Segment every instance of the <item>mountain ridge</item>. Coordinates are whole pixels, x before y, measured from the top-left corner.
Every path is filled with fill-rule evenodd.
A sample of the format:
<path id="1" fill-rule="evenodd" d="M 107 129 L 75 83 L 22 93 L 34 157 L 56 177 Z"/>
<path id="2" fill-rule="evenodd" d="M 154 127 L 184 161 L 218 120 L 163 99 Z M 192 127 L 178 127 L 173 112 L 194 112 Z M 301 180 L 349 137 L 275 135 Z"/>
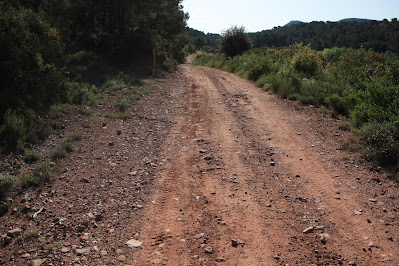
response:
<path id="1" fill-rule="evenodd" d="M 354 18 L 346 18 L 334 22 L 356 22 L 361 23 L 371 21 L 370 19 Z M 304 23 L 308 23 L 309 22 L 305 22 L 297 20 L 293 20 L 291 21 L 282 27 L 289 27 L 298 24 Z M 329 20 L 328 22 L 330 22 Z"/>

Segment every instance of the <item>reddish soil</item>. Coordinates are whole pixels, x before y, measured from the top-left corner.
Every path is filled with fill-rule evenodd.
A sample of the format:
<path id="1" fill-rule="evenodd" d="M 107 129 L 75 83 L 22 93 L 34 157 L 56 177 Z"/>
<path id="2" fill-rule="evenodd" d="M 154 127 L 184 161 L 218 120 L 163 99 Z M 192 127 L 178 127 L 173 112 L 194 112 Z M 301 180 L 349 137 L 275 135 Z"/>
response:
<path id="1" fill-rule="evenodd" d="M 64 160 L 64 173 L 39 191 L 33 190 L 24 195 L 15 195 L 13 206 L 19 209 L 14 213 L 10 212 L 0 218 L 2 235 L 17 227 L 25 232 L 34 231 L 39 232 L 38 238 L 16 237 L 0 249 L 0 263 L 19 265 L 34 261 L 46 265 L 319 265 L 399 265 L 399 221 L 398 217 L 399 195 L 398 185 L 360 159 L 358 155 L 339 149 L 344 142 L 350 140 L 352 133 L 340 129 L 342 123 L 317 108 L 279 99 L 262 91 L 249 82 L 229 73 L 202 67 L 184 65 L 164 83 L 157 83 L 153 93 L 134 103 L 133 118 L 125 121 L 104 118 L 104 114 L 113 108 L 112 104 L 95 108 L 92 128 L 82 128 L 85 118 L 80 117 L 66 122 L 67 127 L 61 135 L 71 131 L 83 131 L 82 150 L 73 153 Z M 47 151 L 59 140 L 57 136 L 49 139 L 42 149 Z M 126 242 L 132 239 L 138 240 L 138 248 L 127 247 Z M 32 218 L 43 206 L 45 210 Z"/>

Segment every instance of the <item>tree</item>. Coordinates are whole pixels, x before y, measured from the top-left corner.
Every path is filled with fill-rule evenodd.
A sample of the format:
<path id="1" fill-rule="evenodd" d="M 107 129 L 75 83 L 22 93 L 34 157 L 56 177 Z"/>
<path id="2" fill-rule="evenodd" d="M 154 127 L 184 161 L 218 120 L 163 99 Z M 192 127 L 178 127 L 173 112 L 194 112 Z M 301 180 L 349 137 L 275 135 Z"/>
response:
<path id="1" fill-rule="evenodd" d="M 233 57 L 237 55 L 239 55 L 248 50 L 251 49 L 252 46 L 249 38 L 244 27 L 233 26 L 227 30 L 222 34 L 221 44 L 221 48 L 222 52 L 226 54 L 228 56 Z"/>

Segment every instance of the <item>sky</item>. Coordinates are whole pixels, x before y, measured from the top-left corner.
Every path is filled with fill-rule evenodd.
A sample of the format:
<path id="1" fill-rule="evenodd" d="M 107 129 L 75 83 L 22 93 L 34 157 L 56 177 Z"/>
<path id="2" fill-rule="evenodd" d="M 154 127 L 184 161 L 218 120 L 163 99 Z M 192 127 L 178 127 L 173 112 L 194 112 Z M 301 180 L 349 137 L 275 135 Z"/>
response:
<path id="1" fill-rule="evenodd" d="M 183 0 L 184 11 L 189 13 L 190 17 L 188 21 L 188 26 L 206 33 L 220 33 L 234 25 L 240 26 L 244 26 L 248 32 L 255 32 L 273 28 L 277 26 L 283 26 L 293 20 L 299 20 L 304 22 L 321 21 L 337 21 L 346 18 L 363 18 L 377 20 L 399 18 L 399 0 L 308 0 L 200 0 Z"/>

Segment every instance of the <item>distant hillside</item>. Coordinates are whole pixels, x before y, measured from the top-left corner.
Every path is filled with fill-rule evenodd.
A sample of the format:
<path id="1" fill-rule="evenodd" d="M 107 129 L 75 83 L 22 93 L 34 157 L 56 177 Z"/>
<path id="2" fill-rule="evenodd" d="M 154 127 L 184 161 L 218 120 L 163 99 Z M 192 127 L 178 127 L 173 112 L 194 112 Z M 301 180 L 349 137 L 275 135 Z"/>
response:
<path id="1" fill-rule="evenodd" d="M 360 23 L 364 22 L 368 22 L 371 20 L 367 19 L 351 18 L 346 18 L 348 19 L 343 19 L 338 22 L 356 22 Z"/>
<path id="2" fill-rule="evenodd" d="M 292 21 L 291 21 L 287 24 L 284 26 L 289 26 L 287 27 L 298 24 L 303 23 L 302 21 L 294 20 Z"/>
<path id="3" fill-rule="evenodd" d="M 200 31 L 190 28 L 188 28 L 189 41 L 190 45 L 190 52 L 192 52 L 198 49 L 200 49 L 204 47 L 207 47 L 212 49 L 216 49 L 218 44 L 218 40 L 221 36 L 218 34 L 210 34 L 212 33 L 205 34 L 204 32 Z"/>
<path id="4" fill-rule="evenodd" d="M 266 30 L 254 33 L 250 33 L 250 38 L 254 47 L 260 47 L 264 46 L 275 47 L 286 47 L 295 43 L 311 44 L 311 47 L 316 50 L 322 50 L 326 48 L 339 47 L 349 47 L 357 49 L 363 47 L 367 49 L 371 48 L 378 52 L 384 52 L 388 50 L 399 54 L 399 23 L 397 19 L 379 21 L 353 18 L 342 20 L 338 22 L 314 22 L 306 23 L 290 22 L 288 27 L 276 27 L 271 30 Z"/>

